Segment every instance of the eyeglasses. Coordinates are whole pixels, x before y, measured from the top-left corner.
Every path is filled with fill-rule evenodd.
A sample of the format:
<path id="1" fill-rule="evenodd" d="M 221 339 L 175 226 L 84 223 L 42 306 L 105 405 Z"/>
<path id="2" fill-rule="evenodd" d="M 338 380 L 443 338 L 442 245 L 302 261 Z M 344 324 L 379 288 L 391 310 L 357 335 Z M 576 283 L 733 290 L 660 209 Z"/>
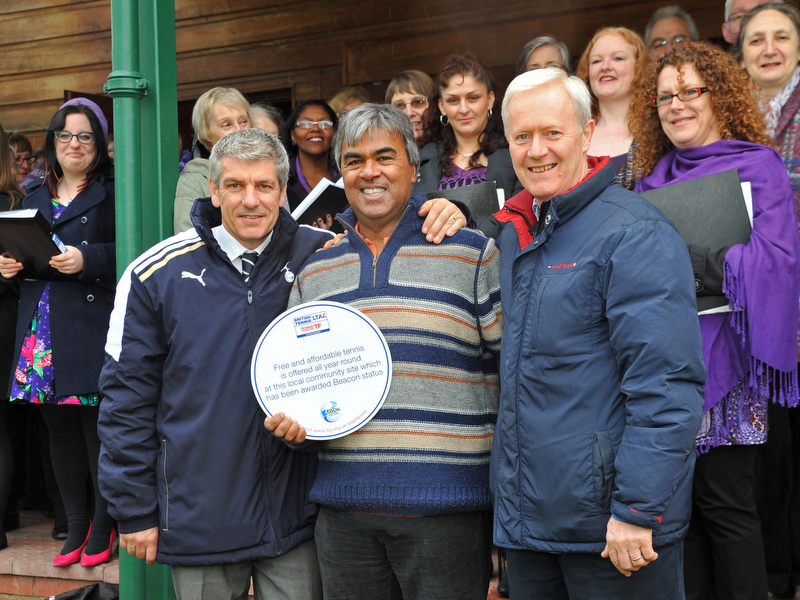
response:
<path id="1" fill-rule="evenodd" d="M 745 12 L 741 12 L 739 13 L 734 13 L 730 15 L 728 19 L 728 23 L 733 24 L 740 22 L 747 13 Z"/>
<path id="2" fill-rule="evenodd" d="M 684 36 L 675 36 L 669 39 L 657 38 L 652 41 L 650 45 L 650 50 L 654 51 L 669 45 L 675 45 L 680 44 L 686 41 Z"/>
<path id="3" fill-rule="evenodd" d="M 414 98 L 408 103 L 402 101 L 394 102 L 392 105 L 403 112 L 406 108 L 409 103 L 413 109 L 418 109 L 422 108 L 428 104 L 428 99 L 424 97 Z"/>
<path id="4" fill-rule="evenodd" d="M 328 120 L 314 121 L 303 120 L 296 123 L 296 127 L 307 130 L 310 129 L 316 125 L 322 130 L 333 129 L 333 122 Z"/>
<path id="5" fill-rule="evenodd" d="M 93 142 L 95 138 L 94 134 L 90 132 L 82 132 L 75 134 L 68 131 L 55 131 L 53 132 L 55 139 L 62 143 L 70 143 L 73 137 L 77 137 L 78 141 L 82 144 L 89 144 Z"/>
<path id="6" fill-rule="evenodd" d="M 663 94 L 651 97 L 651 105 L 656 108 L 659 107 L 671 105 L 675 97 L 676 97 L 683 102 L 688 102 L 697 99 L 704 93 L 708 92 L 708 87 L 694 87 L 682 90 L 675 94 Z"/>
<path id="7" fill-rule="evenodd" d="M 26 162 L 30 165 L 33 161 L 33 157 L 31 156 L 18 156 L 14 158 L 17 165 L 21 165 L 22 163 Z"/>

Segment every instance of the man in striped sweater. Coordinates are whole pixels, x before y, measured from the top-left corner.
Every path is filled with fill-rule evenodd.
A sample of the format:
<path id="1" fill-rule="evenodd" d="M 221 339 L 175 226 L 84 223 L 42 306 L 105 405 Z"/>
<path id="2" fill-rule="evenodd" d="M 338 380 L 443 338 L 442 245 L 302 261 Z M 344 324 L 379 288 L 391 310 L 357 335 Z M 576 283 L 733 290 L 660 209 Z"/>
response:
<path id="1" fill-rule="evenodd" d="M 499 256 L 493 241 L 472 230 L 461 230 L 438 246 L 427 243 L 416 210 L 425 197 L 411 194 L 419 157 L 408 117 L 392 106 L 367 104 L 354 109 L 342 120 L 333 145 L 351 208 L 338 217 L 349 233 L 338 247 L 311 256 L 297 276 L 289 305 L 330 299 L 357 307 L 377 324 L 389 344 L 393 362 L 393 381 L 386 401 L 371 422 L 353 434 L 319 445 L 320 468 L 310 497 L 322 506 L 315 534 L 326 600 L 355 597 L 375 600 L 427 598 L 486 599 L 490 574 L 489 463 L 499 395 L 497 368 L 502 321 L 499 288 Z M 306 434 L 303 425 L 280 413 L 266 421 L 267 428 L 290 443 L 303 443 Z"/>

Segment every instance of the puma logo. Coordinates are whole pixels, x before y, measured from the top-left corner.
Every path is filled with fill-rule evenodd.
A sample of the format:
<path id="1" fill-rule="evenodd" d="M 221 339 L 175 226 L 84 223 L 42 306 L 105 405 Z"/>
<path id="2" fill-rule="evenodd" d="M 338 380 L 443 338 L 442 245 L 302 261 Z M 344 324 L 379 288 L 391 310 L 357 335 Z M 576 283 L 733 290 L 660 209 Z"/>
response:
<path id="1" fill-rule="evenodd" d="M 198 276 L 187 271 L 183 271 L 181 274 L 181 278 L 188 278 L 195 279 L 201 283 L 204 288 L 206 285 L 203 280 L 203 275 L 207 269 L 204 268 Z"/>

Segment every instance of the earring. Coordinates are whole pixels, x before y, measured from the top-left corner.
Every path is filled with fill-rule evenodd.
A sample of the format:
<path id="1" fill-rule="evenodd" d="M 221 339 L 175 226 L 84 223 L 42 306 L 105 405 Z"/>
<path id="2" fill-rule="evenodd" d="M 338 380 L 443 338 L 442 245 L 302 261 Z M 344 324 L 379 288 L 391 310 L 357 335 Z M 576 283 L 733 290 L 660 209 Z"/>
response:
<path id="1" fill-rule="evenodd" d="M 493 112 L 491 107 L 488 111 L 488 118 L 491 119 L 493 115 Z"/>
<path id="2" fill-rule="evenodd" d="M 447 126 L 449 124 L 449 120 L 447 116 L 442 114 L 439 118 L 440 122 L 443 126 Z"/>

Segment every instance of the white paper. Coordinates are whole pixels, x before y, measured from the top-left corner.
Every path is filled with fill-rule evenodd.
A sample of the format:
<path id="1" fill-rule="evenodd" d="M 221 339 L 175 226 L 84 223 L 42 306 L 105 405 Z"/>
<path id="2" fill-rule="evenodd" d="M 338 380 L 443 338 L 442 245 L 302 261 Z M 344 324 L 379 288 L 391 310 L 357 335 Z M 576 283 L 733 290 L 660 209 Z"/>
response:
<path id="1" fill-rule="evenodd" d="M 329 186 L 334 186 L 344 190 L 343 179 L 342 177 L 335 183 L 326 178 L 322 178 L 320 181 L 302 202 L 290 215 L 297 221 L 304 213 L 314 202 Z"/>

